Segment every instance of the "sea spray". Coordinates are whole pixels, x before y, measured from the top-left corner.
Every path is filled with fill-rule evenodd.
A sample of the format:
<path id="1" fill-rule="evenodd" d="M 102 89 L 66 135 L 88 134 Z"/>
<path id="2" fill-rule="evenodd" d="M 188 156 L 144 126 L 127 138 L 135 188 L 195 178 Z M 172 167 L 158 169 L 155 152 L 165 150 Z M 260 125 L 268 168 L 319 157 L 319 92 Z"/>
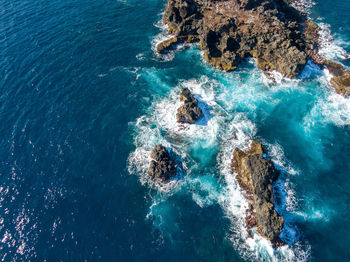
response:
<path id="1" fill-rule="evenodd" d="M 221 84 L 204 76 L 200 79 L 180 80 L 178 85 L 171 90 L 168 97 L 155 101 L 146 115 L 140 117 L 136 123 L 136 135 L 135 139 L 136 151 L 129 157 L 131 173 L 134 169 L 140 176 L 140 180 L 144 181 L 149 160 L 150 144 L 155 141 L 176 147 L 182 156 L 187 167 L 187 175 L 181 183 L 167 189 L 178 193 L 179 187 L 184 188 L 192 193 L 192 199 L 202 208 L 216 203 L 220 204 L 231 219 L 232 225 L 230 237 L 236 249 L 247 259 L 252 259 L 262 252 L 266 254 L 266 259 L 274 259 L 273 248 L 262 238 L 254 234 L 253 240 L 248 237 L 245 227 L 245 216 L 248 205 L 234 176 L 230 171 L 230 165 L 232 158 L 232 152 L 235 147 L 246 148 L 256 133 L 256 126 L 242 113 L 227 114 L 227 111 L 220 104 L 224 105 L 231 99 L 223 94 L 229 94 L 229 90 L 219 89 Z M 187 87 L 202 104 L 205 119 L 194 125 L 180 125 L 175 121 L 176 110 L 180 104 L 178 96 L 181 87 Z M 215 155 L 216 147 L 220 148 L 215 162 L 208 159 L 196 157 L 195 148 L 202 150 L 208 146 Z M 223 179 L 224 187 L 221 188 L 219 180 L 211 175 L 195 175 L 203 168 L 211 164 L 215 165 L 211 170 L 215 173 L 219 172 Z M 283 158 L 283 154 L 280 149 L 271 155 Z M 285 233 L 293 239 L 294 230 Z M 288 256 L 297 256 L 292 251 L 288 251 Z M 286 252 L 281 251 L 278 255 L 283 257 Z M 198 159 L 204 161 L 204 163 L 197 163 Z M 165 189 L 159 186 L 160 193 Z M 136 169 L 131 168 L 136 165 Z M 230 111 L 235 109 L 231 107 Z"/>
<path id="2" fill-rule="evenodd" d="M 284 102 L 291 103 L 289 96 L 298 96 L 303 99 L 313 95 L 319 98 L 328 98 L 330 88 L 326 81 L 327 77 L 326 72 L 309 60 L 301 76 L 295 79 L 288 79 L 283 77 L 278 73 L 273 74 L 274 82 L 266 77 L 256 66 L 256 61 L 250 58 L 234 73 L 226 74 L 207 67 L 208 74 L 198 79 L 179 80 L 179 85 L 172 87 L 166 98 L 158 98 L 147 114 L 153 115 L 150 123 L 160 129 L 158 133 L 160 140 L 177 148 L 182 155 L 188 169 L 183 182 L 170 190 L 177 192 L 178 188 L 192 188 L 192 198 L 197 205 L 204 208 L 217 202 L 222 206 L 227 216 L 231 218 L 232 225 L 230 237 L 234 246 L 246 259 L 251 260 L 262 258 L 268 261 L 304 261 L 310 258 L 311 246 L 304 240 L 300 240 L 300 235 L 293 222 L 299 211 L 299 204 L 295 189 L 291 182 L 290 176 L 300 175 L 300 169 L 287 161 L 282 148 L 277 142 L 270 144 L 268 139 L 264 141 L 273 160 L 284 172 L 283 179 L 276 183 L 276 189 L 285 192 L 280 207 L 287 216 L 287 225 L 283 233 L 291 247 L 285 246 L 274 251 L 270 244 L 255 231 L 253 238 L 249 238 L 246 232 L 244 219 L 247 203 L 234 177 L 228 170 L 230 165 L 223 166 L 222 158 L 226 151 L 227 164 L 231 161 L 234 147 L 246 148 L 257 133 L 257 128 L 254 122 L 258 122 L 269 116 Z M 202 109 L 206 112 L 204 118 L 195 125 L 177 125 L 175 118 L 176 110 L 180 104 L 178 97 L 180 87 L 188 87 L 200 101 Z M 211 160 L 195 152 L 202 152 L 217 155 L 216 164 Z M 311 130 L 315 127 L 307 124 L 309 108 L 297 113 L 306 115 L 304 124 Z M 198 176 L 201 168 L 205 168 L 215 174 Z M 235 119 L 235 114 L 245 124 L 240 127 Z M 306 127 L 300 136 L 308 136 Z M 239 126 L 231 129 L 227 127 L 232 123 Z M 344 104 L 345 120 L 347 111 L 346 102 Z M 209 163 L 217 167 L 206 168 Z M 319 115 L 315 108 L 315 117 Z M 215 173 L 220 174 L 217 180 Z M 217 189 L 221 183 L 223 188 Z M 229 144 L 228 149 L 222 150 Z M 329 121 L 330 117 L 324 116 Z M 196 49 L 185 52 L 192 52 Z M 225 139 L 226 134 L 229 138 Z"/>

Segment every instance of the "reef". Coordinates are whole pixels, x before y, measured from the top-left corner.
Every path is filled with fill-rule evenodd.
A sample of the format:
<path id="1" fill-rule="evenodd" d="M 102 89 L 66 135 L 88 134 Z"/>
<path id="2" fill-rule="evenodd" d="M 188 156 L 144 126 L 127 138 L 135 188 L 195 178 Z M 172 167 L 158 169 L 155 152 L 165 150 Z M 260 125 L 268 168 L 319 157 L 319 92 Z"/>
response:
<path id="1" fill-rule="evenodd" d="M 177 165 L 173 159 L 171 157 L 168 151 L 164 146 L 159 144 L 153 148 L 150 155 L 152 159 L 150 162 L 149 168 L 147 172 L 152 178 L 159 180 L 162 182 L 168 182 L 171 178 L 176 176 L 177 170 Z"/>
<path id="2" fill-rule="evenodd" d="M 180 99 L 183 103 L 177 110 L 176 118 L 178 123 L 186 123 L 193 124 L 200 119 L 202 115 L 202 111 L 199 107 L 198 104 L 198 100 L 194 98 L 192 94 L 188 88 L 182 88 L 180 91 Z"/>
<path id="3" fill-rule="evenodd" d="M 309 58 L 322 66 L 327 66 L 327 62 L 319 53 L 319 29 L 315 23 L 307 19 L 305 15 L 295 9 L 290 4 L 294 0 L 169 0 L 163 16 L 163 22 L 168 25 L 169 33 L 173 37 L 157 45 L 157 51 L 161 53 L 172 48 L 179 43 L 200 42 L 200 47 L 203 51 L 205 60 L 213 66 L 221 70 L 228 71 L 235 70 L 243 59 L 247 57 L 253 57 L 257 59 L 257 66 L 266 73 L 273 71 L 279 72 L 284 76 L 291 78 L 300 75 Z M 341 76 L 334 76 L 332 83 L 338 93 L 345 96 L 350 94 L 348 77 L 349 73 L 345 71 Z"/>
<path id="4" fill-rule="evenodd" d="M 284 245 L 279 236 L 282 231 L 284 222 L 283 217 L 279 215 L 275 209 L 273 189 L 273 184 L 277 179 L 279 175 L 279 171 L 275 168 L 274 163 L 269 159 L 265 159 L 266 151 L 260 142 L 253 141 L 249 149 L 245 151 L 235 148 L 231 165 L 232 172 L 237 174 L 236 179 L 243 190 L 248 200 L 250 201 L 249 208 L 246 215 L 246 223 L 248 234 L 253 227 L 257 227 L 260 234 L 267 239 L 276 247 Z"/>

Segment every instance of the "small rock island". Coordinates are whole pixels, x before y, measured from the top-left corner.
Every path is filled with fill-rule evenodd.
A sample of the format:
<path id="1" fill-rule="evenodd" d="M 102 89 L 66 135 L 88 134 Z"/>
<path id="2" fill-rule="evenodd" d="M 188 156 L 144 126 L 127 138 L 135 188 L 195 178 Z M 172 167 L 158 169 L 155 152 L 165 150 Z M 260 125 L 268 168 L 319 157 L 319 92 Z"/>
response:
<path id="1" fill-rule="evenodd" d="M 199 107 L 198 104 L 198 100 L 194 98 L 194 97 L 188 88 L 182 88 L 180 91 L 180 101 L 184 102 L 183 103 L 177 110 L 176 118 L 178 123 L 184 123 L 193 124 L 197 121 L 202 117 L 202 111 Z"/>
<path id="2" fill-rule="evenodd" d="M 244 191 L 247 198 L 250 202 L 250 205 L 246 215 L 246 224 L 248 232 L 251 228 L 256 227 L 261 235 L 271 241 L 272 244 L 276 247 L 284 245 L 279 236 L 283 229 L 284 219 L 276 212 L 274 203 L 273 184 L 277 179 L 279 175 L 279 171 L 275 167 L 273 162 L 269 159 L 265 159 L 266 150 L 260 142 L 253 141 L 251 144 L 250 149 L 243 151 L 237 148 L 234 151 L 231 167 L 233 172 L 237 174 L 236 178 L 239 184 Z"/>
<path id="3" fill-rule="evenodd" d="M 164 146 L 159 144 L 154 147 L 150 155 L 152 159 L 150 162 L 150 164 L 149 168 L 147 172 L 152 178 L 159 180 L 162 182 L 168 182 L 171 178 L 176 176 L 177 170 L 177 165 L 173 159 L 171 157 L 168 151 Z"/>

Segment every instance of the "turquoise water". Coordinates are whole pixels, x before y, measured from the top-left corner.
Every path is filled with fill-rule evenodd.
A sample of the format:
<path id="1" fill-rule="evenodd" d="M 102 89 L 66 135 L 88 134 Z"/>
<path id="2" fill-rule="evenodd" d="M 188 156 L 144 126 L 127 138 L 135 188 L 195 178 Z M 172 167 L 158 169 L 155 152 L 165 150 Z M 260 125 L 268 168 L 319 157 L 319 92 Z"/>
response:
<path id="1" fill-rule="evenodd" d="M 245 61 L 234 73 L 221 73 L 203 62 L 198 45 L 180 47 L 177 51 L 164 56 L 155 55 L 154 45 L 166 36 L 160 20 L 166 1 L 142 1 L 136 0 L 114 1 L 4 1 L 0 3 L 0 194 L 0 258 L 4 261 L 230 261 L 346 261 L 350 255 L 349 188 L 350 156 L 350 101 L 335 94 L 328 82 L 329 74 L 310 62 L 299 79 L 289 80 L 277 77 L 277 83 L 270 82 L 257 68 L 254 59 Z M 281 237 L 289 244 L 275 252 L 267 242 L 255 233 L 253 239 L 248 237 L 243 224 L 247 204 L 228 168 L 234 147 L 246 148 L 253 139 L 263 142 L 282 174 L 275 186 L 278 210 L 287 220 Z M 349 1 L 317 0 L 309 8 L 310 15 L 323 29 L 323 54 L 348 66 L 350 60 L 344 60 L 346 51 L 350 52 Z M 151 148 L 158 143 L 171 147 L 182 161 L 185 172 L 166 186 L 155 185 L 145 176 Z M 181 87 L 188 87 L 197 96 L 205 116 L 195 126 L 178 126 L 175 122 L 175 112 L 178 105 L 178 93 Z M 326 40 L 331 36 L 335 37 L 333 42 Z"/>

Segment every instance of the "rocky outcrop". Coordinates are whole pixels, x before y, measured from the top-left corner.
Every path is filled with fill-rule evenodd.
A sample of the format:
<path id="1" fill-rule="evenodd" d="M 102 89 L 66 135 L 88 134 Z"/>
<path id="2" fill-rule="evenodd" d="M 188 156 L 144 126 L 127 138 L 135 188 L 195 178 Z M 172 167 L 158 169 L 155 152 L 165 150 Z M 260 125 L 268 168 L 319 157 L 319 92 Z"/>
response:
<path id="1" fill-rule="evenodd" d="M 326 66 L 326 61 L 319 53 L 319 29 L 315 23 L 307 19 L 305 15 L 295 9 L 291 5 L 295 0 L 169 0 L 164 13 L 163 22 L 168 25 L 169 32 L 173 37 L 161 43 L 157 47 L 158 52 L 163 52 L 172 48 L 179 43 L 200 42 L 200 46 L 204 53 L 204 57 L 207 62 L 221 70 L 228 71 L 235 70 L 243 59 L 250 56 L 256 58 L 258 67 L 267 73 L 276 70 L 284 76 L 291 78 L 300 75 L 309 57 L 318 64 Z M 348 71 L 341 76 L 335 76 L 331 82 L 337 92 L 345 96 L 349 95 Z"/>
<path id="2" fill-rule="evenodd" d="M 180 91 L 180 101 L 184 102 L 183 103 L 177 110 L 176 118 L 178 123 L 186 123 L 193 124 L 201 118 L 202 114 L 202 110 L 199 108 L 197 99 L 195 99 L 188 88 L 182 88 Z"/>
<path id="3" fill-rule="evenodd" d="M 324 62 L 323 60 L 323 65 L 327 67 L 329 71 L 333 76 L 330 82 L 337 92 L 345 97 L 346 97 L 350 96 L 350 70 L 345 70 L 343 66 L 340 64 L 332 61 L 326 60 Z"/>
<path id="4" fill-rule="evenodd" d="M 275 247 L 283 245 L 283 243 L 278 236 L 282 232 L 284 220 L 275 210 L 273 190 L 273 184 L 279 176 L 279 172 L 275 167 L 272 161 L 264 157 L 265 150 L 261 143 L 253 141 L 249 150 L 243 151 L 237 148 L 234 151 L 232 162 L 232 171 L 237 174 L 237 180 L 244 191 L 247 197 L 250 201 L 249 209 L 247 210 L 246 221 L 248 232 L 253 227 L 257 227 L 260 234 L 264 237 L 270 240 Z"/>
<path id="5" fill-rule="evenodd" d="M 323 56 L 318 53 L 320 44 L 320 37 L 319 33 L 320 29 L 318 27 L 313 21 L 307 20 L 304 27 L 304 33 L 306 42 L 309 47 L 307 51 L 307 55 L 316 63 L 322 67 L 327 68 L 332 75 L 330 82 L 332 86 L 338 94 L 343 95 L 341 96 L 348 97 L 350 94 L 350 70 L 345 70 L 344 66 L 340 64 L 330 60 L 325 59 Z"/>
<path id="6" fill-rule="evenodd" d="M 331 80 L 331 84 L 339 94 L 344 95 L 342 96 L 346 97 L 350 96 L 350 70 L 347 70 L 342 73 L 342 74 L 337 76 L 333 76 Z"/>
<path id="7" fill-rule="evenodd" d="M 161 145 L 156 145 L 158 146 L 155 146 L 150 155 L 152 159 L 149 168 L 147 172 L 151 177 L 155 179 L 159 179 L 160 181 L 165 182 L 169 181 L 169 179 L 175 176 L 176 176 L 177 170 L 177 166 L 175 162 L 171 157 L 168 151 L 165 147 Z"/>
<path id="8" fill-rule="evenodd" d="M 169 50 L 173 48 L 176 44 L 182 43 L 186 44 L 187 43 L 191 43 L 196 41 L 197 39 L 190 36 L 188 37 L 184 37 L 176 36 L 178 37 L 173 37 L 164 41 L 160 43 L 156 46 L 157 52 L 162 53 L 163 53 L 167 50 Z"/>
<path id="9" fill-rule="evenodd" d="M 302 27 L 305 23 L 305 18 L 283 0 L 219 0 L 215 1 L 195 0 L 169 0 L 162 20 L 169 26 L 169 31 L 178 41 L 174 39 L 166 44 L 160 43 L 157 48 L 159 52 L 179 42 L 186 42 L 188 38 L 192 41 L 200 41 L 201 48 L 204 52 L 205 59 L 214 66 L 222 70 L 228 71 L 236 69 L 244 57 L 252 56 L 258 59 L 258 67 L 267 72 L 276 70 L 286 76 L 291 77 L 298 75 L 306 64 L 309 50 L 315 47 L 309 41 L 302 31 Z"/>

